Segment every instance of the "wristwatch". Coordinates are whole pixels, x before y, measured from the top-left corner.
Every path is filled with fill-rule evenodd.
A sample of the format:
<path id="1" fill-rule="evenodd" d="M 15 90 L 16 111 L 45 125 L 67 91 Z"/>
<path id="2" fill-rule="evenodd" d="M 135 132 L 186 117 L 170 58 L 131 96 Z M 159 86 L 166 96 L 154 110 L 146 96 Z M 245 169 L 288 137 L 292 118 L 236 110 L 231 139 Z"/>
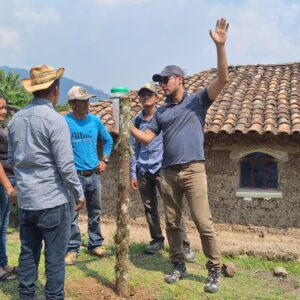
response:
<path id="1" fill-rule="evenodd" d="M 102 161 L 103 161 L 107 164 L 109 164 L 109 158 L 103 158 Z"/>

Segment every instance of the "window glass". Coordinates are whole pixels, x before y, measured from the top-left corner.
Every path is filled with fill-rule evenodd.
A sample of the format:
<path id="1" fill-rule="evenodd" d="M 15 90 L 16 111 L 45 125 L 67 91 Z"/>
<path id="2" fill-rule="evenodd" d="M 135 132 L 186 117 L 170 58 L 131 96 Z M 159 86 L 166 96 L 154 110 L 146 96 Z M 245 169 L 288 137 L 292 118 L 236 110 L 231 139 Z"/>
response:
<path id="1" fill-rule="evenodd" d="M 255 152 L 248 155 L 241 159 L 240 166 L 240 187 L 257 188 L 278 188 L 278 165 L 276 160 L 272 156 L 259 152 Z"/>

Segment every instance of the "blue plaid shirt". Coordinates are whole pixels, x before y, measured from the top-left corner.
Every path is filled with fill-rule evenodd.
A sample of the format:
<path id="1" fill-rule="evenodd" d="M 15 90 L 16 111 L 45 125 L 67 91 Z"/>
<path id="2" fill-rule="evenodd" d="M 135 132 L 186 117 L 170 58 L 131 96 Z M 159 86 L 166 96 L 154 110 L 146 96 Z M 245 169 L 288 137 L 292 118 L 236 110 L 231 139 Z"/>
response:
<path id="1" fill-rule="evenodd" d="M 28 210 L 40 210 L 55 207 L 71 201 L 70 193 L 77 200 L 82 199 L 83 195 L 83 190 L 75 169 L 69 129 L 66 122 L 62 116 L 54 110 L 53 106 L 47 99 L 33 99 L 32 103 L 27 106 L 22 110 L 16 113 L 8 125 L 8 162 L 13 164 L 17 181 L 18 203 L 20 208 Z"/>

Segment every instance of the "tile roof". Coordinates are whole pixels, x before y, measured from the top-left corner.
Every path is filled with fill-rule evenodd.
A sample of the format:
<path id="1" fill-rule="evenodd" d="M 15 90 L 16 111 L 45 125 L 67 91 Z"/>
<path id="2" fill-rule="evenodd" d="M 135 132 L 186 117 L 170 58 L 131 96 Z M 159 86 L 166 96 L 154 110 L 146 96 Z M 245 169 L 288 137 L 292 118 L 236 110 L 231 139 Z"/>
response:
<path id="1" fill-rule="evenodd" d="M 275 135 L 283 133 L 290 135 L 296 133 L 300 133 L 300 63 L 290 63 L 292 64 L 269 65 L 261 65 L 229 66 L 229 81 L 224 88 L 221 93 L 213 103 L 207 113 L 205 132 L 234 134 L 236 132 L 240 132 L 245 134 L 249 132 L 255 132 L 259 134 L 270 133 Z M 212 69 L 186 77 L 185 82 L 186 89 L 191 93 L 196 92 L 206 87 L 216 76 L 216 69 Z M 91 112 L 98 115 L 111 133 L 116 133 L 112 113 L 112 104 L 111 100 L 107 100 L 91 104 Z M 133 117 L 140 112 L 141 108 L 137 96 L 137 91 L 132 91 L 128 94 L 132 102 L 131 115 Z M 160 99 L 160 104 L 164 103 L 162 90 L 158 87 L 158 92 Z"/>

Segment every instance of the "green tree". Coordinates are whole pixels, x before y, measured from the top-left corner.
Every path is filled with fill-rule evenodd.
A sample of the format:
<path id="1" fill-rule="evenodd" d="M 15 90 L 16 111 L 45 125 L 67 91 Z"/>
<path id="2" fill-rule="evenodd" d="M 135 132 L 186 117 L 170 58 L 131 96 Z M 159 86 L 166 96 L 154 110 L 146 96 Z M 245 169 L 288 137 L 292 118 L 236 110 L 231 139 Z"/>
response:
<path id="1" fill-rule="evenodd" d="M 67 102 L 66 104 L 56 104 L 55 109 L 57 110 L 55 111 L 62 112 L 68 111 L 70 110 L 70 106 Z"/>
<path id="2" fill-rule="evenodd" d="M 3 95 L 8 101 L 9 105 L 14 106 L 12 107 L 22 108 L 28 104 L 31 100 L 32 98 L 31 94 L 27 93 L 21 86 L 20 83 L 19 74 L 13 74 L 12 72 L 8 72 L 7 74 L 2 70 L 0 70 L 0 95 Z"/>

